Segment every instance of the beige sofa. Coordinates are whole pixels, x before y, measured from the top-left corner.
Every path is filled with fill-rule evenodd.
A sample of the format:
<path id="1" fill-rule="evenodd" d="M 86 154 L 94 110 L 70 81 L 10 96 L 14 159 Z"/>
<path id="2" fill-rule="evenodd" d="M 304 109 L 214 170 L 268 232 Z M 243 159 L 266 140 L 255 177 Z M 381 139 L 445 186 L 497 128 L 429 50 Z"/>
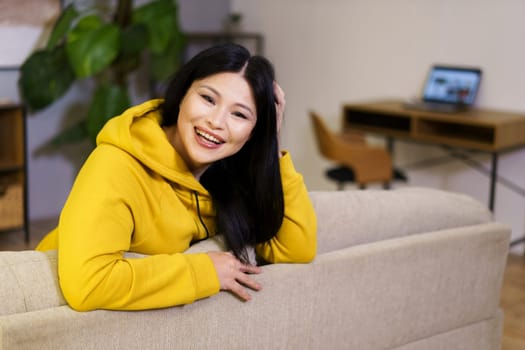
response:
<path id="1" fill-rule="evenodd" d="M 318 214 L 318 255 L 313 263 L 302 265 L 267 265 L 258 279 L 264 287 L 250 302 L 242 302 L 226 292 L 185 306 L 137 312 L 98 311 L 79 313 L 66 306 L 57 284 L 56 254 L 31 251 L 0 253 L 0 349 L 354 349 L 363 350 L 386 349 L 411 350 L 456 349 L 489 350 L 499 349 L 502 329 L 502 313 L 499 308 L 499 296 L 510 236 L 507 226 L 492 221 L 491 214 L 482 204 L 464 195 L 420 188 L 406 188 L 390 191 L 370 190 L 364 191 L 312 192 L 311 197 Z M 216 244 L 210 241 L 192 249 L 209 249 Z"/>

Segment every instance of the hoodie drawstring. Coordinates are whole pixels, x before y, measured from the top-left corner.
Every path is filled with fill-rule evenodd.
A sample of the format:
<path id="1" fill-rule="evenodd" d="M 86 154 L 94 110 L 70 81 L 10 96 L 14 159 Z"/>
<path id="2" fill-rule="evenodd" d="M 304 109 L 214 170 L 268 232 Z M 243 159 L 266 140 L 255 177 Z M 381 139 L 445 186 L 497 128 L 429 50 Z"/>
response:
<path id="1" fill-rule="evenodd" d="M 193 191 L 194 197 L 195 195 L 197 213 L 199 220 L 203 226 L 206 232 L 206 237 L 197 241 L 201 241 L 209 238 L 210 234 L 208 229 L 202 218 L 201 214 L 200 209 L 199 199 L 197 191 Z"/>

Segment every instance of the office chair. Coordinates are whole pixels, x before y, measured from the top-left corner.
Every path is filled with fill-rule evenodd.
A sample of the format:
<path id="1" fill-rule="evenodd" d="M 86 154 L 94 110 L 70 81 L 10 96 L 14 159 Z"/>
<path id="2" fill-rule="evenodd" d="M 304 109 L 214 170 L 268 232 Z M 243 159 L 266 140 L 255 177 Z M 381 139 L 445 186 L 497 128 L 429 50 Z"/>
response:
<path id="1" fill-rule="evenodd" d="M 383 148 L 368 145 L 363 135 L 359 133 L 335 133 L 330 130 L 320 116 L 311 110 L 310 115 L 313 126 L 318 148 L 322 156 L 336 163 L 337 166 L 327 169 L 325 175 L 330 179 L 336 182 L 339 190 L 343 190 L 346 182 L 354 182 L 359 188 L 364 189 L 368 184 L 375 183 L 382 183 L 384 188 L 389 188 L 395 172 L 397 178 L 403 180 L 404 175 L 398 171 L 394 171 L 390 154 Z"/>

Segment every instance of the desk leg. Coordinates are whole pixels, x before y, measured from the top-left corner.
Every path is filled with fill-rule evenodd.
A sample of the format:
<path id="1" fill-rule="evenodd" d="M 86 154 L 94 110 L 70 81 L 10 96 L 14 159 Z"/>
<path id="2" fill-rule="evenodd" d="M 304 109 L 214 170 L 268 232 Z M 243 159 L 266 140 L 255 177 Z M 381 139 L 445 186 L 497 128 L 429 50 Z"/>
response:
<path id="1" fill-rule="evenodd" d="M 498 154 L 499 153 L 495 152 L 493 154 L 492 152 L 491 169 L 490 183 L 489 202 L 489 208 L 493 213 L 494 209 L 495 195 L 495 190 L 497 178 L 498 155 Z"/>

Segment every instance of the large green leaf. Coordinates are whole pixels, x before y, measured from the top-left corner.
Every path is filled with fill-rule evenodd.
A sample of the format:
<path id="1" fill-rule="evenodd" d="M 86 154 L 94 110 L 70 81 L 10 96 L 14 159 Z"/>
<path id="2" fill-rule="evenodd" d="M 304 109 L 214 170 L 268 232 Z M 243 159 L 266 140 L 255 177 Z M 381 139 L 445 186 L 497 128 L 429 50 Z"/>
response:
<path id="1" fill-rule="evenodd" d="M 139 23 L 143 24 L 147 27 L 149 36 L 149 48 L 154 53 L 159 54 L 165 51 L 172 40 L 175 33 L 178 29 L 177 8 L 173 0 L 156 0 L 134 9 L 133 18 L 134 23 Z"/>
<path id="2" fill-rule="evenodd" d="M 142 24 L 134 24 L 122 30 L 120 39 L 121 43 L 121 54 L 126 55 L 134 55 L 141 54 L 148 44 L 148 34 L 146 26 Z"/>
<path id="3" fill-rule="evenodd" d="M 181 63 L 181 53 L 186 43 L 185 37 L 181 33 L 181 35 L 175 38 L 166 49 L 165 51 L 160 54 L 152 53 L 151 58 L 151 72 L 155 80 L 160 82 L 165 81 L 169 78 L 176 72 L 179 67 Z"/>
<path id="4" fill-rule="evenodd" d="M 120 45 L 121 50 L 117 59 L 115 69 L 125 73 L 130 72 L 138 68 L 142 62 L 142 57 L 143 51 L 147 48 L 148 40 L 147 28 L 141 24 L 133 24 L 121 30 Z"/>
<path id="5" fill-rule="evenodd" d="M 36 110 L 41 109 L 49 105 L 63 95 L 69 88 L 75 80 L 75 76 L 70 66 L 63 46 L 59 46 L 49 50 L 43 50 L 37 51 L 30 55 L 21 67 L 19 85 L 21 96 L 31 110 Z"/>
<path id="6" fill-rule="evenodd" d="M 66 7 L 55 24 L 53 29 L 48 40 L 47 47 L 49 50 L 55 46 L 64 39 L 71 26 L 72 22 L 77 18 L 79 14 L 73 4 Z"/>
<path id="7" fill-rule="evenodd" d="M 119 52 L 120 42 L 120 30 L 116 25 L 108 24 L 102 24 L 100 20 L 95 16 L 89 16 L 80 21 L 73 31 L 69 35 L 66 48 L 70 63 L 78 78 L 82 78 L 94 75 L 110 65 L 117 56 Z"/>
<path id="8" fill-rule="evenodd" d="M 104 22 L 100 16 L 93 14 L 87 15 L 81 18 L 70 32 L 68 36 L 68 41 L 73 41 L 77 40 L 88 33 L 98 29 L 104 26 Z"/>
<path id="9" fill-rule="evenodd" d="M 100 130 L 108 120 L 117 115 L 121 114 L 124 110 L 130 106 L 130 99 L 126 89 L 116 85 L 101 85 L 95 92 L 94 97 L 88 112 L 87 121 L 87 129 L 89 137 L 93 140 L 95 140 L 97 135 Z"/>

